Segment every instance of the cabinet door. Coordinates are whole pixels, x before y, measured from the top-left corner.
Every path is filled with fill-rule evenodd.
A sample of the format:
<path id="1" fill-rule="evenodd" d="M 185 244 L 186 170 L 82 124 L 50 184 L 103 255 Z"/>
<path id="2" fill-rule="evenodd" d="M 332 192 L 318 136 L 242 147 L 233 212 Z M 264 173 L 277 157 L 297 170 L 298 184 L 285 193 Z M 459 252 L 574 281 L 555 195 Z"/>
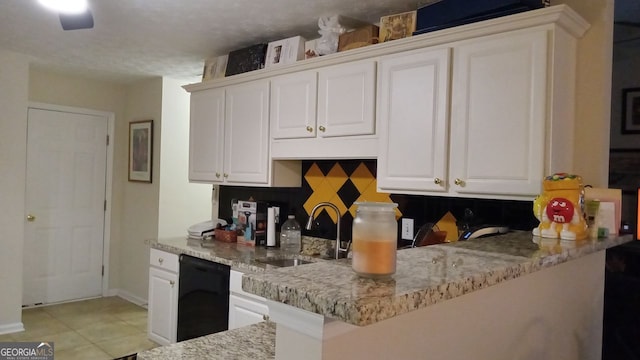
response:
<path id="1" fill-rule="evenodd" d="M 547 74 L 547 34 L 545 30 L 531 33 L 507 33 L 472 41 L 455 47 L 453 69 L 451 131 L 451 190 L 460 193 L 534 195 L 539 193 L 544 169 Z"/>
<path id="2" fill-rule="evenodd" d="M 268 308 L 266 304 L 249 299 L 244 297 L 231 294 L 229 300 L 229 330 L 261 322 L 265 320 L 265 318 L 268 314 Z"/>
<path id="3" fill-rule="evenodd" d="M 248 183 L 267 183 L 269 160 L 268 152 L 269 136 L 269 81 L 263 80 L 228 87 L 226 91 L 225 124 L 225 142 L 224 171 L 225 181 L 229 183 L 237 182 Z"/>
<path id="4" fill-rule="evenodd" d="M 446 191 L 448 118 L 449 49 L 415 51 L 381 58 L 379 65 L 379 85 L 378 101 L 379 137 L 378 174 L 377 179 L 379 188 L 383 190 L 422 191 Z"/>
<path id="5" fill-rule="evenodd" d="M 271 137 L 275 139 L 302 138 L 315 137 L 316 131 L 316 116 L 317 74 L 315 71 L 307 71 L 277 77 L 271 80 L 271 103 L 270 110 Z"/>
<path id="6" fill-rule="evenodd" d="M 178 285 L 178 274 L 153 267 L 150 267 L 149 274 L 148 326 L 148 338 L 160 344 L 165 345 L 176 342 L 177 334 Z"/>
<path id="7" fill-rule="evenodd" d="M 189 179 L 193 181 L 222 182 L 224 138 L 224 90 L 216 89 L 192 92 L 190 99 L 190 129 L 189 152 Z"/>
<path id="8" fill-rule="evenodd" d="M 318 136 L 325 137 L 374 134 L 375 130 L 374 114 L 375 110 L 375 77 L 376 65 L 374 60 L 368 60 L 352 63 L 342 64 L 320 69 L 318 75 Z"/>

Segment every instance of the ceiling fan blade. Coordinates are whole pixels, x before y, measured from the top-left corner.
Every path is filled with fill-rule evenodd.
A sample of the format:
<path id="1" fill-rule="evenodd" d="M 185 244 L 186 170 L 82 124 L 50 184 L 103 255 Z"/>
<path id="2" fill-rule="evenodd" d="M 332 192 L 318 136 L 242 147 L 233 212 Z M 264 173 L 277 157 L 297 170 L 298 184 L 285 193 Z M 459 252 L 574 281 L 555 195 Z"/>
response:
<path id="1" fill-rule="evenodd" d="M 88 9 L 84 13 L 69 15 L 71 14 L 64 14 L 60 13 L 59 16 L 62 27 L 65 31 L 66 30 L 89 29 L 94 27 L 94 22 L 93 17 L 90 10 Z"/>

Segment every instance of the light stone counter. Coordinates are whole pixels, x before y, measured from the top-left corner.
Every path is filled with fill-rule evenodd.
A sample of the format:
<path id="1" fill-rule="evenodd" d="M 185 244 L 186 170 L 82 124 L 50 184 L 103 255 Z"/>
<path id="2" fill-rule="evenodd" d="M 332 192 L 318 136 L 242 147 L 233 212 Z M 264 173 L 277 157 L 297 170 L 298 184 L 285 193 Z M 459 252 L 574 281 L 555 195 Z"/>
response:
<path id="1" fill-rule="evenodd" d="M 201 337 L 145 351 L 137 354 L 137 360 L 171 360 L 204 359 L 219 359 L 223 360 L 232 359 L 238 360 L 251 359 L 275 359 L 275 324 L 271 322 L 262 322 L 253 325 Z"/>
<path id="2" fill-rule="evenodd" d="M 150 247 L 175 254 L 184 254 L 223 264 L 228 265 L 237 270 L 244 272 L 263 272 L 268 269 L 278 269 L 276 267 L 255 261 L 263 257 L 276 258 L 291 258 L 295 257 L 316 262 L 324 260 L 320 257 L 327 252 L 333 242 L 323 239 L 303 236 L 302 241 L 302 251 L 300 255 L 286 253 L 277 248 L 254 247 L 235 243 L 228 243 L 216 241 L 208 243 L 206 247 L 202 246 L 200 241 L 188 240 L 184 237 L 166 238 L 151 242 Z"/>
<path id="3" fill-rule="evenodd" d="M 631 236 L 609 238 L 598 240 L 568 241 L 533 237 L 529 232 L 518 231 L 494 237 L 477 239 L 456 243 L 401 250 L 397 253 L 397 271 L 392 279 L 384 281 L 359 278 L 352 270 L 349 260 L 318 262 L 292 268 L 282 268 L 262 273 L 248 274 L 243 275 L 243 290 L 268 299 L 358 326 L 369 325 L 513 279 L 630 241 Z"/>

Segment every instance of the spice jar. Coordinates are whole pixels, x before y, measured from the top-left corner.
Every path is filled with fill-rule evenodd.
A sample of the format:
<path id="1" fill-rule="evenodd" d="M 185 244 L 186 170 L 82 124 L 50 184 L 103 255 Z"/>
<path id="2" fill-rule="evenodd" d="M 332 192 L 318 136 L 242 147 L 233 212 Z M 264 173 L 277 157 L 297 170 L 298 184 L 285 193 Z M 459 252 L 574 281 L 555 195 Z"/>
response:
<path id="1" fill-rule="evenodd" d="M 397 223 L 395 216 L 396 203 L 362 202 L 356 202 L 357 210 L 352 229 L 352 268 L 359 276 L 370 278 L 384 278 L 389 277 L 395 273 L 396 267 L 397 235 Z"/>

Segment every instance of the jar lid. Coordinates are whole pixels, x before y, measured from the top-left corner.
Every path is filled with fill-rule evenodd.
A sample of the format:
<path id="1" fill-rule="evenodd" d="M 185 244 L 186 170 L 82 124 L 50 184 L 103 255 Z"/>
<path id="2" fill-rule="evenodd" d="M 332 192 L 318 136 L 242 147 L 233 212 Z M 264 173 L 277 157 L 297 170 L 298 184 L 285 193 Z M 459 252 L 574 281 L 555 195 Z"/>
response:
<path id="1" fill-rule="evenodd" d="M 358 210 L 375 211 L 394 211 L 396 207 L 397 209 L 398 203 L 376 202 L 370 202 L 365 201 L 361 202 L 354 202 L 354 204 L 358 206 Z"/>

